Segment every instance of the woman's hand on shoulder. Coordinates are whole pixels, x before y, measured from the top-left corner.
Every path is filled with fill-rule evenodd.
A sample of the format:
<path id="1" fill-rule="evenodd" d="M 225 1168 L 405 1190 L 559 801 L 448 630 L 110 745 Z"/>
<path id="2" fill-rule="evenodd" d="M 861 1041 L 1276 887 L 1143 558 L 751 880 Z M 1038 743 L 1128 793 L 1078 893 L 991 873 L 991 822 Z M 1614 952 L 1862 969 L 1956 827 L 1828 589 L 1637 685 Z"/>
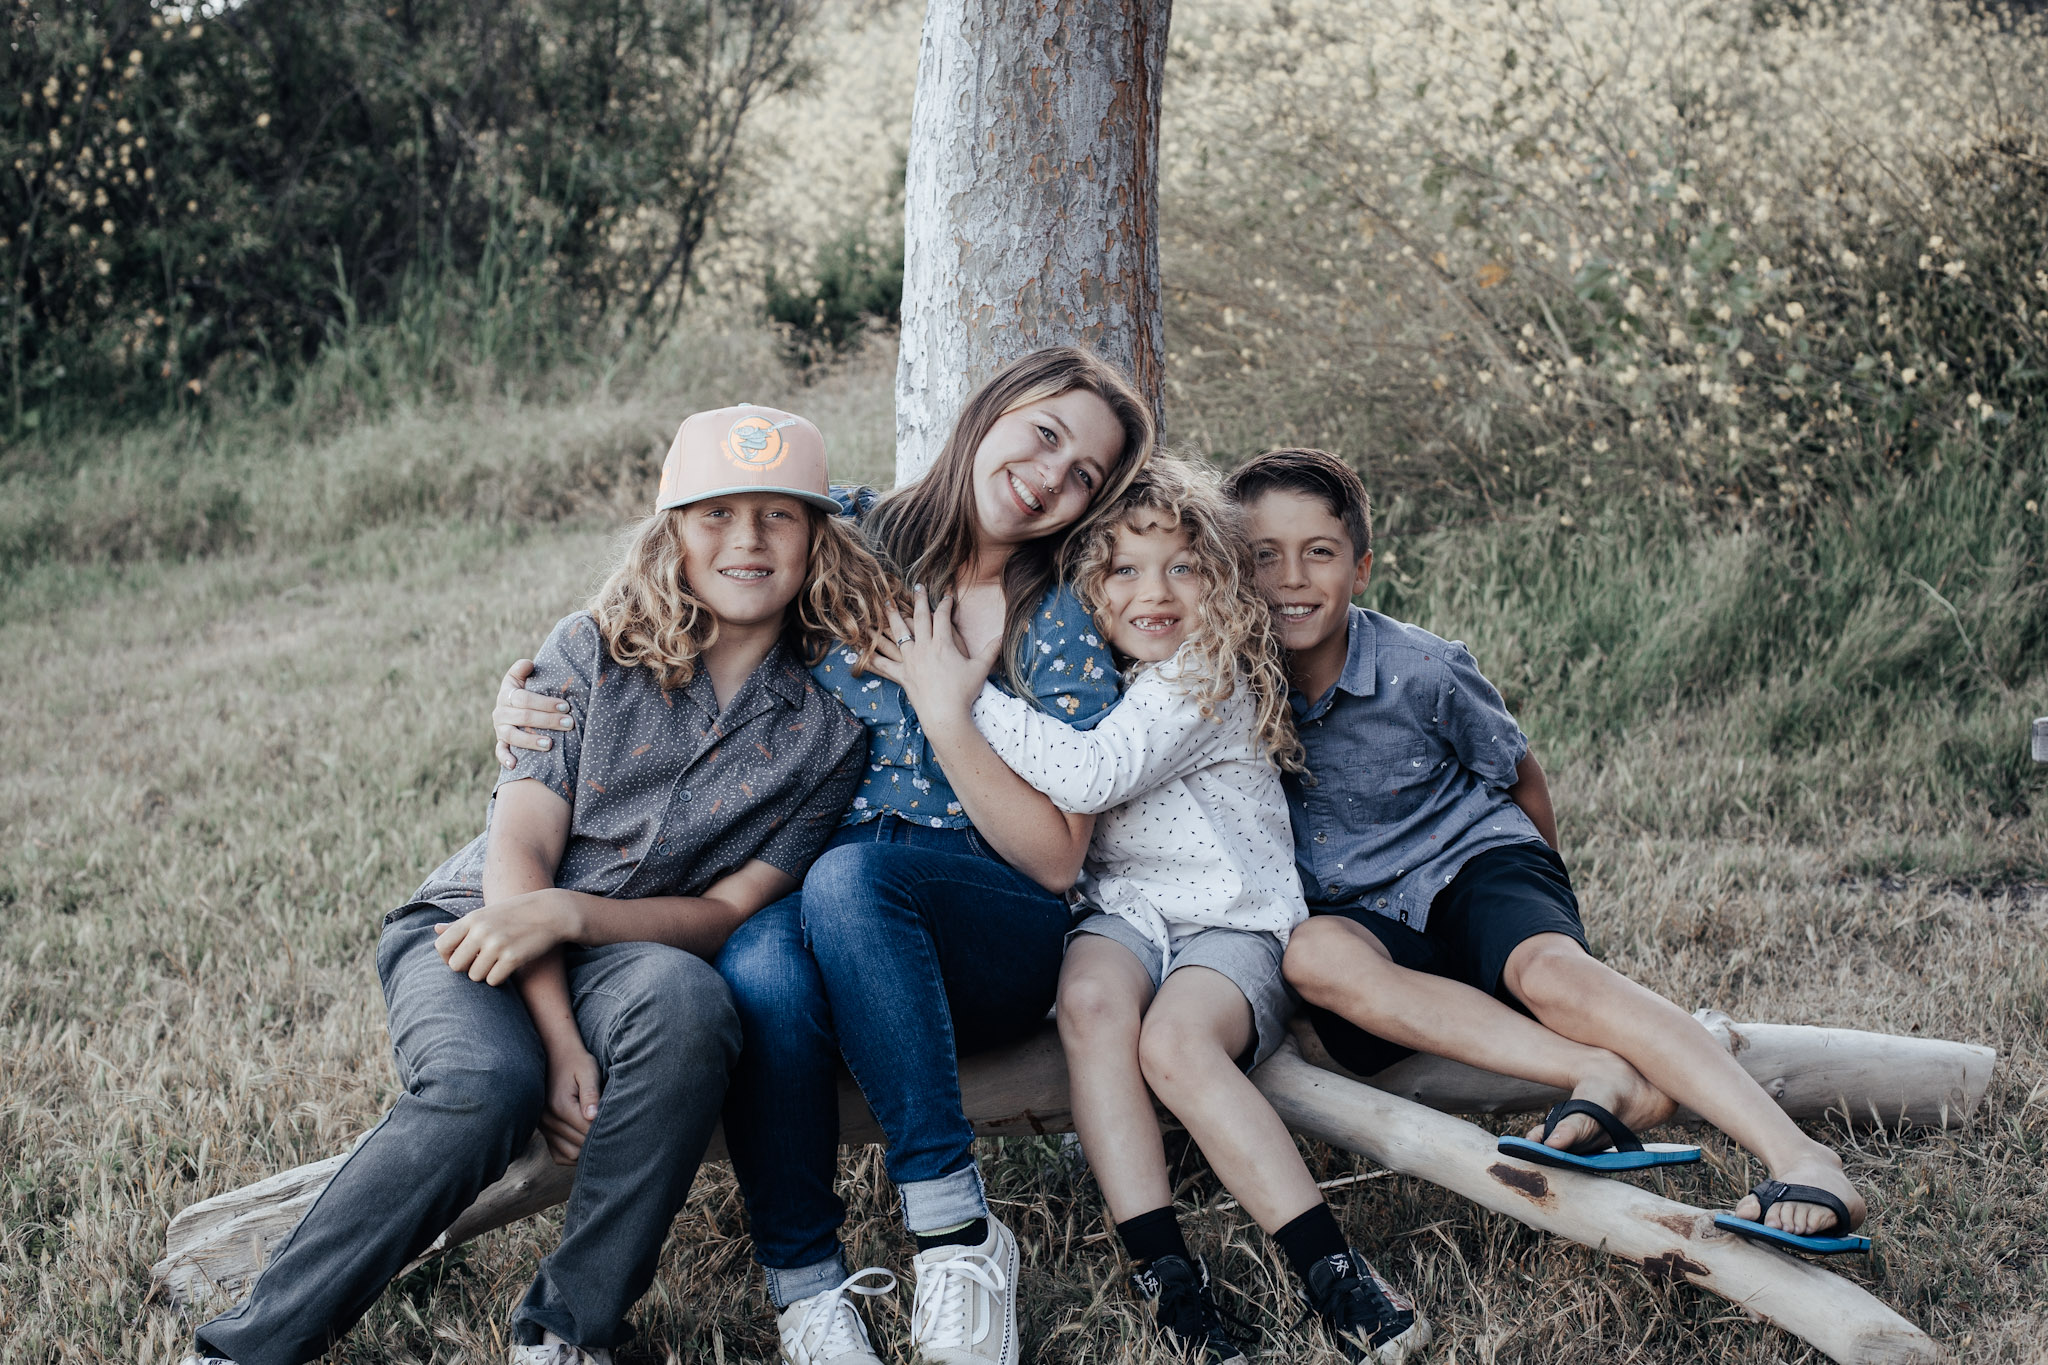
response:
<path id="1" fill-rule="evenodd" d="M 523 690 L 523 685 L 535 670 L 534 661 L 520 658 L 502 676 L 492 717 L 496 735 L 495 754 L 502 767 L 511 768 L 514 764 L 514 749 L 548 750 L 554 742 L 548 732 L 574 728 L 568 701 Z"/>
<path id="2" fill-rule="evenodd" d="M 890 639 L 878 644 L 873 670 L 902 686 L 912 706 L 927 725 L 936 720 L 967 717 L 999 654 L 1002 642 L 1000 633 L 971 654 L 962 648 L 954 621 L 954 599 L 948 594 L 933 607 L 921 586 L 915 590 L 912 619 L 906 622 L 892 604 L 889 611 Z"/>
<path id="3" fill-rule="evenodd" d="M 572 895 L 554 887 L 515 896 L 479 909 L 449 923 L 436 925 L 436 950 L 452 969 L 486 985 L 499 986 L 510 980 L 515 973 L 563 943 L 575 941 L 579 934 L 577 909 Z"/>

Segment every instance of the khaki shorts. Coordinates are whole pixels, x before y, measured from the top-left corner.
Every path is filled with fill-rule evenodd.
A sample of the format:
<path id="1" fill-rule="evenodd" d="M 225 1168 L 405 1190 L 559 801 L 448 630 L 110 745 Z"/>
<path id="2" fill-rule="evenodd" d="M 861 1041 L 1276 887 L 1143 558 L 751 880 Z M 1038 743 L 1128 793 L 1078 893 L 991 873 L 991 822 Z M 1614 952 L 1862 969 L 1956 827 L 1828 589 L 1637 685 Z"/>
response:
<path id="1" fill-rule="evenodd" d="M 1203 929 L 1183 942 L 1168 969 L 1156 944 L 1143 931 L 1121 916 L 1098 912 L 1080 922 L 1068 937 L 1090 934 L 1108 938 L 1128 948 L 1145 968 L 1156 990 L 1170 973 L 1191 966 L 1205 967 L 1224 976 L 1238 988 L 1252 1009 L 1255 1039 L 1237 1063 L 1247 1071 L 1270 1056 L 1286 1035 L 1286 1025 L 1298 1002 L 1282 977 L 1283 943 L 1276 934 L 1220 928 Z"/>

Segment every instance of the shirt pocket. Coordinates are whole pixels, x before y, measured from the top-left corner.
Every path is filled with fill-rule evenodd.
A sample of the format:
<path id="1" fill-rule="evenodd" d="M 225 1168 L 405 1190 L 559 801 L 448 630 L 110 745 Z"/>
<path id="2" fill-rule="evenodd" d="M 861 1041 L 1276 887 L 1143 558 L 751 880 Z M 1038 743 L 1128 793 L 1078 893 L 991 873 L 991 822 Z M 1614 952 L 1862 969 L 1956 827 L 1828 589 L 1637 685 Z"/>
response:
<path id="1" fill-rule="evenodd" d="M 1383 833 L 1388 826 L 1401 826 L 1415 817 L 1425 805 L 1437 782 L 1442 764 L 1440 746 L 1428 740 L 1411 737 L 1401 743 L 1376 750 L 1362 768 L 1357 811 L 1365 824 Z"/>

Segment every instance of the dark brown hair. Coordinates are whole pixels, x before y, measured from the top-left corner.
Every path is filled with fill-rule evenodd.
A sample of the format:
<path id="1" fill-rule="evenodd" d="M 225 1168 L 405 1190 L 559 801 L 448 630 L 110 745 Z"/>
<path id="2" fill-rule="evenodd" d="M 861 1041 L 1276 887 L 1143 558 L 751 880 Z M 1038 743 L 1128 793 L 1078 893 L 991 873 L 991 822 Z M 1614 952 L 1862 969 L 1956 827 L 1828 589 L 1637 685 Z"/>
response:
<path id="1" fill-rule="evenodd" d="M 1013 691 L 1028 698 L 1021 652 L 1028 619 L 1058 576 L 1059 554 L 1067 539 L 1085 528 L 1122 493 L 1150 457 L 1155 427 L 1150 406 L 1121 372 L 1094 354 L 1073 346 L 1036 350 L 1003 368 L 969 397 L 933 467 L 915 482 L 882 497 L 865 519 L 863 528 L 878 555 L 907 584 L 922 584 L 933 601 L 953 588 L 979 548 L 972 476 L 975 454 L 997 420 L 1018 408 L 1075 390 L 1091 391 L 1108 405 L 1125 433 L 1122 451 L 1080 519 L 1071 527 L 1019 545 L 1006 562 L 1003 585 L 1006 608 L 1002 668 Z"/>
<path id="2" fill-rule="evenodd" d="M 1277 489 L 1303 494 L 1321 501 L 1331 513 L 1343 522 L 1356 559 L 1371 551 L 1371 501 L 1357 472 L 1338 456 L 1324 450 L 1309 448 L 1284 448 L 1261 453 L 1233 472 L 1224 483 L 1224 494 L 1242 507 Z"/>

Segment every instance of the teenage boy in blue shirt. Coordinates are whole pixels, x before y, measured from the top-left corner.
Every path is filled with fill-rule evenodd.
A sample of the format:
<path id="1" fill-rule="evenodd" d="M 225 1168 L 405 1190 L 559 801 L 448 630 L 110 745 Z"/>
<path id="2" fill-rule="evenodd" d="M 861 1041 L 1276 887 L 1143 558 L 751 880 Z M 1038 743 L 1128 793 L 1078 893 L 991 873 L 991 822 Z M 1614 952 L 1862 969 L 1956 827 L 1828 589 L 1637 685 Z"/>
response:
<path id="1" fill-rule="evenodd" d="M 1285 776 L 1298 863 L 1313 918 L 1293 931 L 1284 969 L 1334 1059 L 1368 1077 L 1418 1050 L 1567 1090 L 1633 1128 L 1661 1122 L 1682 1102 L 1758 1155 L 1772 1173 L 1734 1212 L 1783 1233 L 1812 1237 L 1847 1233 L 1864 1218 L 1864 1204 L 1834 1152 L 1806 1136 L 1693 1017 L 1589 956 L 1569 876 L 1560 857 L 1548 786 L 1524 735 L 1465 647 L 1350 602 L 1367 587 L 1372 561 L 1369 499 L 1356 473 L 1334 454 L 1283 449 L 1255 457 L 1226 486 L 1244 511 L 1260 580 L 1289 652 L 1293 699 L 1308 772 Z M 1610 1142 L 1597 1118 L 1577 1111 L 1528 1135 L 1561 1153 L 1596 1152 Z"/>

